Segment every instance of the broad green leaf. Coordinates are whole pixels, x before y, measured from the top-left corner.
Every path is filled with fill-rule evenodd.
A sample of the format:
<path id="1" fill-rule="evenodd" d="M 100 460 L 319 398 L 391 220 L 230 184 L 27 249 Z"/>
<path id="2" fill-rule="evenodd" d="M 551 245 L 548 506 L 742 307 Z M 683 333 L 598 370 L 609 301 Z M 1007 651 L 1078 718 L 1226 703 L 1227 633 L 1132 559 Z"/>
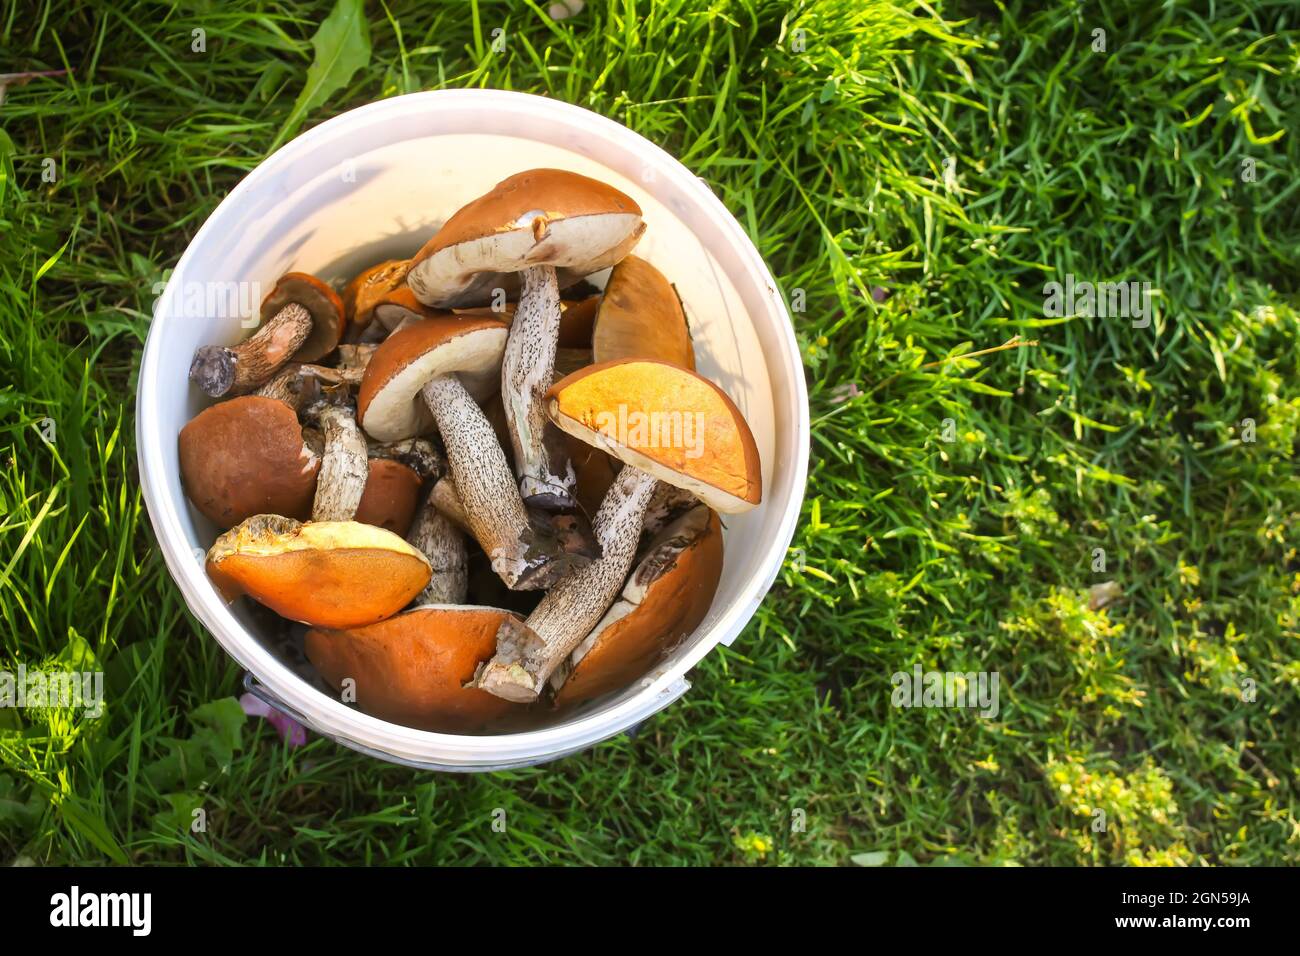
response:
<path id="1" fill-rule="evenodd" d="M 78 798 L 70 794 L 64 796 L 58 805 L 59 811 L 64 820 L 73 829 L 80 833 L 113 861 L 123 865 L 129 864 L 128 857 L 114 838 L 108 825 L 102 817 Z"/>
<path id="2" fill-rule="evenodd" d="M 268 152 L 273 152 L 298 129 L 307 113 L 321 104 L 330 96 L 345 86 L 356 72 L 369 64 L 371 52 L 369 26 L 365 18 L 362 0 L 337 0 L 333 9 L 310 40 L 316 55 L 307 73 L 306 82 L 290 114 Z"/>

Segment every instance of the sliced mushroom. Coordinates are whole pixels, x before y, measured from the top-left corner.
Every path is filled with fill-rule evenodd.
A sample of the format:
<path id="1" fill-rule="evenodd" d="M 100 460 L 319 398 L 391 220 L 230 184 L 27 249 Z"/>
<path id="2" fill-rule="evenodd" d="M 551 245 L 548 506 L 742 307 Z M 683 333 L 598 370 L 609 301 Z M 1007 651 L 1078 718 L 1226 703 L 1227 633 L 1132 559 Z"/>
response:
<path id="1" fill-rule="evenodd" d="M 371 267 L 353 278 L 345 287 L 342 297 L 348 323 L 357 332 L 364 332 L 372 321 L 374 307 L 387 293 L 400 286 L 405 277 L 408 260 L 388 260 Z"/>
<path id="2" fill-rule="evenodd" d="M 377 624 L 345 630 L 313 629 L 307 633 L 304 650 L 325 680 L 337 688 L 350 678 L 360 710 L 382 719 L 424 730 L 454 732 L 479 730 L 513 710 L 511 703 L 465 685 L 478 665 L 492 654 L 496 632 L 503 620 L 514 618 L 510 612 L 487 607 L 427 605 L 415 608 Z"/>
<path id="3" fill-rule="evenodd" d="M 436 420 L 473 534 L 493 563 L 494 568 L 510 588 L 528 590 L 548 587 L 573 560 L 529 518 L 513 481 L 507 459 L 474 395 L 489 392 L 506 335 L 504 324 L 490 319 L 439 318 L 420 322 L 392 335 L 373 355 L 358 397 L 362 427 L 376 439 L 392 440 L 428 431 Z"/>
<path id="4" fill-rule="evenodd" d="M 557 707 L 572 706 L 624 687 L 646 674 L 673 646 L 696 629 L 709 610 L 721 576 L 723 555 L 722 528 L 717 516 L 705 505 L 698 505 L 665 528 L 647 547 L 629 578 L 620 597 L 550 678 Z"/>
<path id="5" fill-rule="evenodd" d="M 270 397 L 241 396 L 205 409 L 181 429 L 178 442 L 181 477 L 186 492 L 196 509 L 220 528 L 228 528 L 254 515 L 272 513 L 305 519 L 310 512 L 322 459 L 307 443 L 293 407 Z"/>
<path id="6" fill-rule="evenodd" d="M 566 462 L 552 460 L 559 446 L 546 440 L 545 393 L 552 383 L 562 310 L 556 268 L 569 268 L 582 276 L 610 266 L 627 254 L 644 229 L 640 207 L 629 197 L 607 184 L 563 170 L 537 169 L 512 176 L 453 215 L 434 238 L 412 260 L 406 282 L 421 302 L 438 307 L 468 306 L 504 274 L 521 273 L 522 287 L 501 366 L 501 391 L 512 439 L 515 471 L 524 501 L 552 510 L 572 509 L 574 476 Z"/>
<path id="7" fill-rule="evenodd" d="M 302 523 L 279 515 L 254 515 L 219 537 L 207 555 L 207 573 L 230 600 L 244 593 L 285 618 L 319 627 L 344 628 L 376 623 L 400 611 L 430 581 L 430 565 L 424 555 L 395 534 L 374 526 L 350 521 Z"/>
<path id="8" fill-rule="evenodd" d="M 692 372 L 666 363 L 631 360 L 592 366 L 558 381 L 548 393 L 548 415 L 562 430 L 619 458 L 624 465 L 596 515 L 594 527 L 603 558 L 560 579 L 524 623 L 505 622 L 499 632 L 497 654 L 477 675 L 477 686 L 510 700 L 533 701 L 557 666 L 596 625 L 616 596 L 632 562 L 646 510 L 658 480 L 689 489 L 715 510 L 731 514 L 753 508 L 761 499 L 760 462 L 752 434 L 740 411 L 719 387 Z M 666 443 L 664 432 L 638 425 L 642 417 L 668 428 Z M 691 421 L 689 437 L 683 419 Z"/>
<path id="9" fill-rule="evenodd" d="M 204 346 L 196 350 L 188 376 L 210 397 L 250 391 L 265 383 L 288 361 L 315 362 L 337 347 L 345 324 L 343 305 L 338 295 L 325 284 L 306 273 L 286 273 L 261 305 L 261 328 L 249 339 L 234 347 Z"/>
<path id="10" fill-rule="evenodd" d="M 652 264 L 634 255 L 629 255 L 614 266 L 599 304 L 592 334 L 593 361 L 597 363 L 630 358 L 654 359 L 695 371 L 695 355 L 686 317 L 676 290 Z"/>
<path id="11" fill-rule="evenodd" d="M 430 562 L 432 573 L 429 583 L 416 599 L 416 604 L 463 604 L 467 598 L 468 584 L 468 557 L 463 534 L 452 521 L 439 512 L 432 500 L 426 500 L 407 536 L 408 542 L 422 552 Z"/>
<path id="12" fill-rule="evenodd" d="M 324 453 L 313 503 L 312 518 L 314 522 L 334 521 L 339 522 L 353 520 L 367 485 L 368 461 L 366 441 L 357 425 L 354 405 L 345 393 L 336 393 L 314 403 L 303 411 L 304 418 L 323 433 Z"/>

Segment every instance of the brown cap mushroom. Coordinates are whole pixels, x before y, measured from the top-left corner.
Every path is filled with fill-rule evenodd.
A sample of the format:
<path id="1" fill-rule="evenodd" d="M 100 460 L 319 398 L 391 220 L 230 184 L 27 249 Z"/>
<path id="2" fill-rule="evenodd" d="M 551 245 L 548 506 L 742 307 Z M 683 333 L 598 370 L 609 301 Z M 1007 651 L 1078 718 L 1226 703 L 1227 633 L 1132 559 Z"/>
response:
<path id="1" fill-rule="evenodd" d="M 342 630 L 310 629 L 305 640 L 306 655 L 327 682 L 339 688 L 345 679 L 353 680 L 359 709 L 384 720 L 431 731 L 462 732 L 480 729 L 513 709 L 511 703 L 465 685 L 478 665 L 492 654 L 497 630 L 511 612 L 485 607 L 425 605 L 373 625 Z"/>
<path id="2" fill-rule="evenodd" d="M 412 322 L 426 319 L 447 318 L 454 318 L 456 314 L 446 310 L 435 309 L 420 303 L 408 286 L 401 286 L 390 291 L 377 301 L 372 309 L 375 321 L 390 333 Z"/>
<path id="3" fill-rule="evenodd" d="M 426 384 L 440 376 L 458 381 L 470 395 L 471 403 L 490 395 L 496 385 L 496 376 L 507 335 L 505 324 L 488 318 L 468 319 L 449 317 L 420 322 L 390 336 L 371 356 L 358 396 L 359 419 L 367 434 L 382 441 L 398 440 L 429 432 L 434 427 L 434 413 L 420 394 Z"/>
<path id="4" fill-rule="evenodd" d="M 612 265 L 629 252 L 643 229 L 640 207 L 622 192 L 602 182 L 567 171 L 555 169 L 533 169 L 513 175 L 457 211 L 411 260 L 406 282 L 422 302 L 440 308 L 463 308 L 486 304 L 494 287 L 502 287 L 503 277 L 542 264 L 564 267 L 573 281 Z"/>
<path id="5" fill-rule="evenodd" d="M 412 524 L 419 496 L 420 478 L 410 467 L 395 459 L 371 458 L 368 464 L 368 472 L 363 492 L 353 517 L 355 521 L 380 527 L 404 537 Z"/>
<path id="6" fill-rule="evenodd" d="M 369 268 L 352 279 L 343 290 L 342 299 L 348 324 L 358 331 L 363 331 L 371 322 L 375 305 L 389 292 L 400 286 L 405 277 L 408 260 L 387 260 Z"/>
<path id="7" fill-rule="evenodd" d="M 490 391 L 506 334 L 504 323 L 489 319 L 439 318 L 418 322 L 390 336 L 371 358 L 358 398 L 362 426 L 370 435 L 386 441 L 427 431 L 435 418 L 474 535 L 509 588 L 534 589 L 547 587 L 564 569 L 554 565 L 563 553 L 532 524 L 512 479 L 508 461 L 484 414 L 473 397 Z"/>
<path id="8" fill-rule="evenodd" d="M 660 362 L 630 360 L 591 366 L 556 383 L 548 393 L 550 419 L 567 432 L 605 450 L 625 463 L 592 522 L 603 557 L 560 578 L 524 623 L 505 622 L 499 634 L 497 653 L 476 676 L 478 686 L 513 701 L 534 700 L 555 668 L 592 629 L 616 597 L 631 564 L 657 479 L 691 491 L 716 510 L 735 512 L 751 509 L 761 496 L 760 462 L 750 429 L 734 404 L 717 386 L 690 371 Z"/>
<path id="9" fill-rule="evenodd" d="M 293 272 L 283 275 L 261 306 L 261 328 L 246 341 L 233 347 L 203 346 L 196 350 L 189 372 L 190 378 L 208 395 L 214 397 L 251 390 L 265 383 L 288 361 L 313 362 L 327 354 L 337 346 L 345 324 L 343 305 L 339 297 L 331 288 L 310 275 Z"/>
<path id="10" fill-rule="evenodd" d="M 504 274 L 521 273 L 522 289 L 501 366 L 501 389 L 513 445 L 515 471 L 524 500 L 555 511 L 573 507 L 573 473 L 564 462 L 552 461 L 558 446 L 545 440 L 546 414 L 543 397 L 552 380 L 562 312 L 556 268 L 569 268 L 583 275 L 608 267 L 626 255 L 644 229 L 640 207 L 629 197 L 605 183 L 562 170 L 541 169 L 515 174 L 457 212 L 413 259 L 406 281 L 419 300 L 442 308 L 469 305 Z"/>
<path id="11" fill-rule="evenodd" d="M 557 707 L 580 703 L 626 686 L 647 673 L 663 655 L 698 626 L 709 610 L 721 576 L 723 553 L 721 522 L 707 506 L 697 505 L 666 528 L 651 542 L 627 581 L 621 596 L 551 678 Z"/>
<path id="12" fill-rule="evenodd" d="M 207 555 L 207 573 L 229 599 L 243 593 L 288 619 L 321 627 L 344 628 L 376 623 L 400 611 L 425 587 L 430 577 L 430 565 L 425 556 L 397 535 L 378 527 L 351 521 L 304 523 L 276 515 L 255 515 L 219 537 Z"/>
<path id="13" fill-rule="evenodd" d="M 303 432 L 293 408 L 271 397 L 243 396 L 206 408 L 180 430 L 178 445 L 182 484 L 194 507 L 220 528 L 228 528 L 255 514 L 274 513 L 296 518 L 308 517 L 322 460 L 304 441 Z"/>
<path id="14" fill-rule="evenodd" d="M 668 363 L 692 370 L 696 369 L 694 351 L 685 315 L 676 290 L 657 269 L 644 259 L 630 255 L 614 266 L 599 306 L 592 333 L 592 350 L 595 363 L 631 358 L 646 358 Z"/>

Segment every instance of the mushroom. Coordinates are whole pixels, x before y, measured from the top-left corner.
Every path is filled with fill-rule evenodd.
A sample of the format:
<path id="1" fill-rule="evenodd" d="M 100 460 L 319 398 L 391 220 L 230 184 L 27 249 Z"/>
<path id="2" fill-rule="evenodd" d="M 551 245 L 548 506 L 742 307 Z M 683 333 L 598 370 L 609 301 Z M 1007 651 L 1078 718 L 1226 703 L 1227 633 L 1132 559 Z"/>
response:
<path id="1" fill-rule="evenodd" d="M 372 624 L 394 615 L 427 585 L 432 571 L 425 556 L 395 534 L 374 526 L 351 521 L 302 523 L 279 515 L 262 514 L 249 518 L 219 537 L 207 554 L 207 573 L 230 600 L 243 593 L 285 618 L 314 626 L 342 628 Z"/>
<path id="2" fill-rule="evenodd" d="M 446 310 L 435 309 L 420 303 L 408 286 L 401 286 L 390 291 L 376 302 L 373 309 L 375 323 L 390 333 L 398 330 L 411 322 L 434 318 L 450 318 L 453 314 Z"/>
<path id="3" fill-rule="evenodd" d="M 547 394 L 549 418 L 565 432 L 606 451 L 624 463 L 593 523 L 603 558 L 562 577 L 523 623 L 505 622 L 499 632 L 497 654 L 477 673 L 477 686 L 516 702 L 534 700 L 557 666 L 594 627 L 616 597 L 631 564 L 642 529 L 644 515 L 658 480 L 687 489 L 716 511 L 735 514 L 756 506 L 761 498 L 761 473 L 757 449 L 748 425 L 730 398 L 719 387 L 694 373 L 666 363 L 643 360 L 627 360 L 590 366 L 556 383 Z"/>
<path id="4" fill-rule="evenodd" d="M 436 479 L 445 472 L 445 461 L 428 440 L 416 438 L 390 443 L 367 442 L 368 472 L 364 491 L 353 520 L 382 527 L 404 536 L 411 529 L 417 506 L 420 487 L 425 479 Z"/>
<path id="5" fill-rule="evenodd" d="M 338 295 L 326 285 L 310 275 L 292 272 L 283 275 L 261 306 L 261 328 L 250 338 L 234 347 L 204 346 L 196 350 L 188 376 L 210 397 L 249 391 L 265 383 L 288 361 L 315 362 L 337 347 L 345 322 L 343 305 Z"/>
<path id="6" fill-rule="evenodd" d="M 381 527 L 396 534 L 405 536 L 414 518 L 421 483 L 419 475 L 409 467 L 396 459 L 373 458 L 368 461 L 368 470 L 363 492 L 358 503 L 352 520 Z"/>
<path id="7" fill-rule="evenodd" d="M 718 518 L 707 506 L 697 505 L 661 531 L 647 548 L 627 582 L 620 597 L 550 678 L 557 708 L 580 703 L 626 686 L 648 672 L 667 650 L 693 631 L 707 615 L 721 575 L 723 555 L 722 527 Z"/>
<path id="8" fill-rule="evenodd" d="M 347 343 L 338 345 L 337 354 L 337 367 L 340 371 L 356 369 L 364 371 L 377 345 L 373 344 Z"/>
<path id="9" fill-rule="evenodd" d="M 523 500 L 554 511 L 572 508 L 574 477 L 566 462 L 556 461 L 558 445 L 546 441 L 545 392 L 551 385 L 562 312 L 557 267 L 580 277 L 613 265 L 627 254 L 644 230 L 640 207 L 629 197 L 605 183 L 563 170 L 537 169 L 513 175 L 457 212 L 411 261 L 406 282 L 420 301 L 439 308 L 475 305 L 504 274 L 521 273 L 522 287 L 501 366 L 501 390 L 512 440 L 515 470 Z"/>
<path id="10" fill-rule="evenodd" d="M 505 324 L 491 319 L 438 318 L 419 322 L 391 335 L 372 356 L 357 399 L 362 427 L 376 439 L 391 440 L 427 432 L 436 420 L 472 531 L 498 573 L 510 588 L 525 590 L 546 588 L 573 558 L 563 554 L 543 524 L 531 521 L 512 479 L 508 461 L 488 421 L 474 399 L 490 391 L 506 336 Z"/>
<path id="11" fill-rule="evenodd" d="M 367 444 L 357 425 L 354 405 L 345 393 L 336 393 L 327 398 L 320 399 L 304 410 L 303 417 L 323 433 L 324 452 L 312 509 L 313 522 L 353 520 L 367 485 L 368 467 Z"/>
<path id="12" fill-rule="evenodd" d="M 468 594 L 468 557 L 463 534 L 454 523 L 441 513 L 430 495 L 426 500 L 407 536 L 408 542 L 426 556 L 432 569 L 430 581 L 416 600 L 416 604 L 463 604 Z"/>
<path id="13" fill-rule="evenodd" d="M 509 702 L 465 685 L 478 665 L 492 654 L 496 632 L 504 620 L 514 618 L 511 612 L 490 607 L 421 605 L 375 625 L 345 629 L 314 628 L 306 633 L 305 646 L 306 655 L 329 684 L 341 688 L 345 679 L 352 679 L 359 709 L 378 718 L 425 730 L 455 732 L 478 730 L 514 709 Z"/>
<path id="14" fill-rule="evenodd" d="M 431 489 L 429 501 L 442 514 L 463 530 L 470 531 L 469 521 L 452 478 L 448 476 L 438 480 Z"/>
<path id="15" fill-rule="evenodd" d="M 669 363 L 694 371 L 695 367 L 694 351 L 684 311 L 677 292 L 660 271 L 643 259 L 631 254 L 614 266 L 599 304 L 592 332 L 591 346 L 594 362 L 599 363 L 628 358 L 646 358 Z"/>
<path id="16" fill-rule="evenodd" d="M 310 512 L 322 459 L 307 443 L 293 407 L 277 399 L 252 395 L 238 397 L 205 409 L 183 427 L 177 439 L 182 483 L 196 509 L 220 528 L 228 528 L 252 516 L 269 512 L 304 519 Z"/>
<path id="17" fill-rule="evenodd" d="M 371 323 L 374 307 L 387 293 L 400 286 L 405 276 L 408 261 L 395 259 L 382 262 L 364 271 L 352 279 L 344 288 L 342 299 L 348 324 L 356 333 L 364 332 Z"/>

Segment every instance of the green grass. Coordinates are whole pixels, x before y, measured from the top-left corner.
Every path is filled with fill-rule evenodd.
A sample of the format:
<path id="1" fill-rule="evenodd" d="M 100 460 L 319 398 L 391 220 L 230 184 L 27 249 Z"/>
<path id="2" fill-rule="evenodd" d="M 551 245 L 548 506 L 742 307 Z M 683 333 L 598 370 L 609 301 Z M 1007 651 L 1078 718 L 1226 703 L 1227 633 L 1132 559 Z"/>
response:
<path id="1" fill-rule="evenodd" d="M 552 24 L 540 3 L 371 3 L 369 65 L 304 118 L 303 128 L 358 104 L 417 89 L 493 86 L 546 94 L 610 115 L 670 150 L 709 182 L 753 238 L 793 303 L 814 421 L 808 497 L 789 563 L 747 632 L 692 673 L 693 690 L 639 732 L 543 768 L 462 778 L 384 766 L 321 739 L 289 751 L 265 724 L 230 713 L 240 672 L 188 614 L 152 540 L 134 472 L 133 387 L 155 287 L 226 192 L 287 134 L 327 4 L 45 2 L 0 21 L 0 60 L 8 71 L 69 70 L 8 88 L 0 113 L 0 614 L 0 668 L 103 666 L 109 705 L 98 722 L 67 711 L 0 710 L 0 858 L 43 862 L 728 863 L 846 864 L 863 852 L 874 862 L 1247 864 L 1299 862 L 1300 488 L 1293 459 L 1300 423 L 1299 31 L 1293 3 L 904 3 L 898 0 L 591 2 L 579 17 Z M 924 668 L 1000 673 L 1001 712 L 985 721 L 964 710 L 892 708 L 890 674 Z M 1081 280 L 1151 282 L 1153 320 L 1044 316 L 1043 283 L 1070 274 Z M 1090 611 L 1089 587 L 1116 582 L 1123 599 Z M 1018 337 L 1039 343 L 946 362 Z M 207 811 L 207 833 L 188 829 L 193 807 Z M 207 30 L 207 53 L 191 52 L 193 29 Z M 490 52 L 495 27 L 506 30 L 505 51 Z"/>

